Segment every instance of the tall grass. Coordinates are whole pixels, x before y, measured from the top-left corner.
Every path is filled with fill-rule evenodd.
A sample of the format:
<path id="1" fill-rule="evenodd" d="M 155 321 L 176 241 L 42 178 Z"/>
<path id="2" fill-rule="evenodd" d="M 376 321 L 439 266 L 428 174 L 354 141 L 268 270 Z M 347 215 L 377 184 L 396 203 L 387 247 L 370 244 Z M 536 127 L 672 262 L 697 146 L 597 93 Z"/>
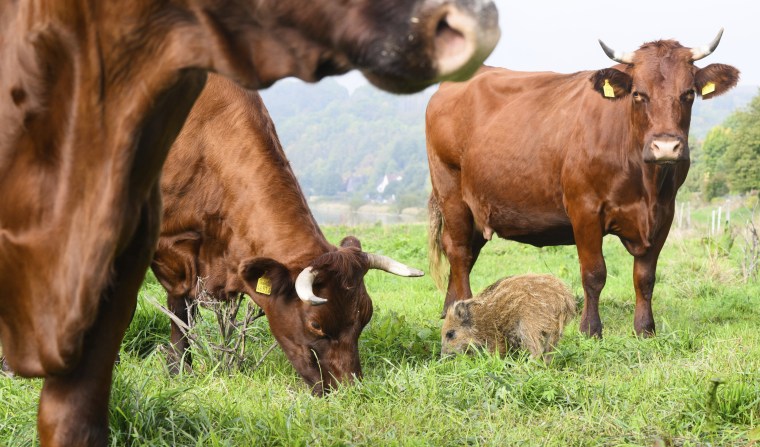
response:
<path id="1" fill-rule="evenodd" d="M 169 334 L 168 320 L 144 300 L 148 295 L 163 303 L 164 293 L 151 276 L 146 280 L 135 317 L 125 337 L 120 362 L 116 369 L 110 407 L 111 441 L 113 446 L 232 446 L 277 445 L 289 446 L 398 445 L 420 446 L 505 445 L 546 446 L 746 446 L 760 441 L 760 282 L 742 282 L 736 246 L 722 251 L 711 241 L 673 234 L 660 258 L 653 305 L 659 334 L 654 339 L 637 339 L 633 334 L 632 259 L 614 237 L 604 240 L 609 277 L 599 305 L 605 329 L 603 340 L 590 340 L 579 334 L 577 321 L 569 325 L 550 366 L 521 355 L 503 359 L 487 353 L 439 360 L 441 295 L 428 277 L 409 279 L 372 271 L 365 279 L 376 310 L 359 343 L 365 378 L 355 385 L 342 387 L 326 398 L 313 398 L 278 348 L 265 358 L 258 369 L 253 367 L 273 341 L 264 319 L 257 320 L 247 352 L 250 359 L 239 371 L 228 372 L 210 357 L 194 351 L 194 370 L 175 376 L 168 375 L 164 350 Z M 575 247 L 536 248 L 496 239 L 485 247 L 471 277 L 475 292 L 503 276 L 528 272 L 550 272 L 566 281 L 581 302 L 582 291 Z M 0 446 L 37 446 L 34 420 L 41 381 L 1 378 L 0 389 Z M 335 243 L 348 233 L 360 237 L 365 250 L 385 254 L 422 269 L 427 265 L 425 228 L 421 225 L 326 228 L 327 237 Z M 212 333 L 217 322 L 210 316 L 199 321 Z"/>

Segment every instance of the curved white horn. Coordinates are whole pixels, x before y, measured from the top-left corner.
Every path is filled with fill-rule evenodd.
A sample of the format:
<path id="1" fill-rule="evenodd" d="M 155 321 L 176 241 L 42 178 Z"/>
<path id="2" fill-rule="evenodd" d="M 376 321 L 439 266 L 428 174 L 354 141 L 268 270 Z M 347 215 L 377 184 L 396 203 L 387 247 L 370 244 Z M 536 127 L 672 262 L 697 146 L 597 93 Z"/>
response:
<path id="1" fill-rule="evenodd" d="M 370 253 L 366 253 L 368 257 L 370 269 L 378 269 L 401 276 L 408 277 L 419 277 L 424 275 L 424 272 L 405 265 L 386 256 Z"/>
<path id="2" fill-rule="evenodd" d="M 715 38 L 710 44 L 696 48 L 691 48 L 692 56 L 691 61 L 697 61 L 711 54 L 715 50 L 719 43 L 721 39 L 724 30 L 722 27 L 719 32 Z"/>
<path id="3" fill-rule="evenodd" d="M 603 50 L 608 57 L 613 60 L 620 63 L 631 64 L 633 63 L 634 52 L 622 52 L 616 51 L 609 47 L 599 38 L 599 42 Z"/>
<path id="4" fill-rule="evenodd" d="M 318 305 L 326 303 L 326 299 L 318 297 L 313 293 L 313 285 L 316 275 L 316 273 L 310 265 L 300 272 L 295 281 L 295 289 L 297 294 L 302 301 L 307 302 L 313 305 Z"/>

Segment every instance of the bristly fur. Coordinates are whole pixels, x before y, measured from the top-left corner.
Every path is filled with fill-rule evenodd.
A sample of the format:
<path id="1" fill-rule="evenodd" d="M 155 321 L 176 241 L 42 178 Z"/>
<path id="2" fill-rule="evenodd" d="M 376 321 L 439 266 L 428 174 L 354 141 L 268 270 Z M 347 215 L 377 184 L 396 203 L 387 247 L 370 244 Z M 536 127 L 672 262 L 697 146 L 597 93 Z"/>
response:
<path id="1" fill-rule="evenodd" d="M 528 274 L 500 279 L 472 299 L 457 302 L 449 308 L 442 329 L 442 354 L 467 351 L 470 346 L 486 348 L 504 355 L 510 350 L 527 349 L 534 358 L 542 357 L 547 363 L 551 360 L 551 353 L 561 337 L 565 326 L 576 314 L 576 302 L 566 285 L 559 279 L 550 275 Z"/>

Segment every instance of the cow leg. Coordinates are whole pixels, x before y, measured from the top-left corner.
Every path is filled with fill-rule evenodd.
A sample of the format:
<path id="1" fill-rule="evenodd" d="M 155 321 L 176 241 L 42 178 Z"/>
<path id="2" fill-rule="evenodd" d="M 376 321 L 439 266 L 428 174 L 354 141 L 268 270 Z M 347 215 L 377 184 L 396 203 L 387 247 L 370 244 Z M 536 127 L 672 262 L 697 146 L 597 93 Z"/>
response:
<path id="1" fill-rule="evenodd" d="M 443 229 L 442 238 L 443 249 L 450 264 L 450 273 L 446 297 L 442 315 L 443 319 L 449 306 L 456 301 L 471 298 L 472 294 L 470 283 L 470 274 L 482 248 L 486 242 L 485 238 L 479 233 L 474 232 L 474 223 L 471 211 L 463 201 L 451 204 L 455 200 L 449 200 L 442 208 L 445 224 Z"/>
<path id="2" fill-rule="evenodd" d="M 636 334 L 643 337 L 647 337 L 655 335 L 655 324 L 651 304 L 652 294 L 655 280 L 656 264 L 657 259 L 647 259 L 651 256 L 646 256 L 634 258 L 633 278 L 636 300 L 634 318 L 634 327 Z"/>
<path id="3" fill-rule="evenodd" d="M 40 396 L 38 416 L 38 430 L 41 446 L 106 446 L 108 439 L 108 405 L 113 369 L 121 341 L 135 309 L 137 294 L 149 264 L 157 240 L 160 211 L 160 201 L 156 187 L 149 203 L 143 207 L 140 221 L 128 245 L 115 261 L 113 278 L 106 290 L 102 292 L 97 316 L 84 338 L 81 359 L 69 372 L 61 375 L 46 376 Z"/>
<path id="4" fill-rule="evenodd" d="M 580 262 L 581 276 L 584 292 L 584 304 L 580 324 L 580 331 L 589 336 L 602 338 L 602 325 L 598 308 L 600 294 L 606 282 L 606 265 L 603 257 L 601 228 L 598 221 L 587 219 L 583 221 L 573 221 L 574 235 Z"/>
<path id="5" fill-rule="evenodd" d="M 190 368 L 192 361 L 191 353 L 188 351 L 189 345 L 189 341 L 187 337 L 173 320 L 170 322 L 171 330 L 171 349 L 168 355 L 168 367 L 170 374 L 179 374 L 183 361 Z M 188 297 L 184 295 L 172 295 L 170 294 L 167 299 L 167 303 L 170 311 L 176 315 L 185 325 L 189 325 L 189 314 Z"/>
<path id="6" fill-rule="evenodd" d="M 636 296 L 636 300 L 634 318 L 634 328 L 637 336 L 648 337 L 654 336 L 656 332 L 651 303 L 655 281 L 656 269 L 659 255 L 665 243 L 670 225 L 668 224 L 665 229 L 660 231 L 647 252 L 642 256 L 634 257 L 633 280 Z"/>

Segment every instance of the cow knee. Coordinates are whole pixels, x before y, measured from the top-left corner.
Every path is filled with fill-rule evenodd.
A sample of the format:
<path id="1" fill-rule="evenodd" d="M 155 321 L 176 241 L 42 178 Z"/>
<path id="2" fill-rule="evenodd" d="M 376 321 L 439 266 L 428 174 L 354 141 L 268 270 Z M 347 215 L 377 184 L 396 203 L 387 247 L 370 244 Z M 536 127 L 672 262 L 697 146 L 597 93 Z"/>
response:
<path id="1" fill-rule="evenodd" d="M 654 287 L 655 281 L 655 276 L 647 274 L 642 274 L 635 277 L 636 285 L 641 294 L 641 297 L 647 300 L 651 300 L 651 295 Z"/>
<path id="2" fill-rule="evenodd" d="M 606 283 L 606 276 L 607 274 L 605 266 L 598 268 L 584 271 L 582 278 L 583 282 L 583 286 L 587 293 L 592 294 L 596 297 L 600 294 Z"/>

